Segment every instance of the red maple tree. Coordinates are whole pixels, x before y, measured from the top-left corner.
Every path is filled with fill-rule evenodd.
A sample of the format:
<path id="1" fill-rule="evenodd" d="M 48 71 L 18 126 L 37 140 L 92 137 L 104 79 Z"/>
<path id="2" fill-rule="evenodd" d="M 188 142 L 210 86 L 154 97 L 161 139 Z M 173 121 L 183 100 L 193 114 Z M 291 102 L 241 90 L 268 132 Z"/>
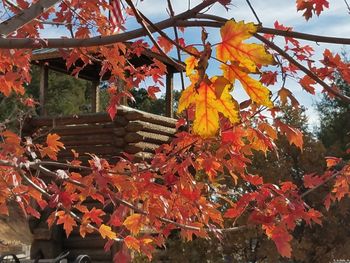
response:
<path id="1" fill-rule="evenodd" d="M 26 214 L 39 218 L 40 212 L 48 207 L 54 208 L 48 219 L 48 224 L 62 224 L 68 237 L 76 226 L 82 236 L 97 230 L 107 241 L 107 248 L 114 242 L 121 242 L 125 247 L 114 259 L 125 258 L 126 248 L 140 252 L 151 258 L 153 249 L 162 246 L 172 230 L 179 229 L 184 239 L 190 240 L 195 236 L 207 238 L 210 232 L 218 237 L 225 231 L 237 232 L 253 226 L 260 226 L 274 243 L 283 257 L 291 257 L 291 233 L 301 220 L 309 224 L 321 224 L 322 214 L 305 203 L 304 197 L 326 183 L 332 183 L 332 189 L 325 201 L 325 207 L 349 194 L 349 182 L 350 166 L 345 162 L 340 169 L 332 169 L 342 161 L 334 157 L 327 160 L 328 168 L 322 175 L 305 175 L 305 192 L 291 182 L 282 182 L 278 185 L 265 183 L 263 177 L 246 173 L 253 151 L 274 151 L 277 132 L 284 133 L 290 142 L 303 150 L 303 140 L 301 131 L 284 123 L 277 117 L 279 109 L 274 102 L 279 99 L 282 104 L 290 103 L 294 107 L 299 107 L 298 99 L 284 84 L 288 78 L 295 79 L 308 93 L 315 94 L 315 88 L 320 87 L 330 96 L 348 103 L 350 99 L 339 91 L 334 83 L 335 75 L 339 75 L 350 84 L 350 65 L 328 49 L 324 50 L 323 58 L 316 62 L 312 45 L 304 45 L 301 41 L 349 44 L 349 39 L 299 33 L 277 22 L 274 28 L 267 28 L 260 24 L 240 22 L 205 13 L 213 4 L 230 8 L 231 0 L 206 0 L 175 15 L 171 0 L 167 0 L 169 18 L 153 23 L 132 0 L 120 1 L 125 18 L 120 21 L 135 20 L 140 27 L 130 31 L 125 24 L 125 32 L 114 33 L 115 29 L 109 21 L 108 14 L 113 6 L 106 0 L 17 0 L 11 1 L 3 0 L 2 5 L 12 17 L 0 23 L 0 92 L 5 96 L 13 95 L 21 97 L 25 94 L 25 84 L 30 82 L 30 64 L 33 48 L 57 48 L 64 52 L 67 68 L 72 68 L 75 76 L 94 60 L 102 61 L 101 76 L 107 71 L 111 72 L 108 82 L 111 97 L 108 113 L 114 118 L 122 97 L 131 97 L 129 90 L 140 85 L 149 77 L 155 82 L 148 89 L 151 97 L 163 85 L 161 77 L 168 70 L 157 58 L 146 68 L 133 66 L 129 61 L 130 56 L 138 56 L 146 49 L 150 48 L 164 58 L 190 80 L 188 87 L 183 86 L 178 112 L 181 118 L 178 124 L 188 127 L 186 131 L 178 132 L 172 141 L 158 149 L 151 162 L 141 166 L 126 157 L 113 165 L 93 154 L 87 165 L 82 165 L 76 153 L 72 162 L 57 161 L 57 153 L 65 147 L 58 134 L 49 134 L 45 143 L 39 144 L 21 137 L 21 132 L 10 131 L 5 121 L 0 127 L 0 213 L 8 214 L 8 200 L 14 199 Z M 325 0 L 296 0 L 296 7 L 308 21 L 313 15 L 320 15 L 330 4 Z M 67 28 L 71 37 L 41 39 L 40 31 L 47 23 Z M 203 31 L 198 45 L 187 45 L 181 33 L 193 26 Z M 89 196 L 103 204 L 113 204 L 113 213 L 106 219 L 104 211 L 96 208 L 88 209 L 84 202 Z M 247 101 L 237 102 L 232 94 L 235 83 L 240 83 L 249 97 Z M 209 43 L 205 27 L 219 28 L 221 36 L 217 43 Z M 126 90 L 120 92 L 114 85 L 117 79 L 125 83 Z M 237 220 L 243 215 L 248 215 L 246 225 L 236 225 Z M 218 65 L 219 75 L 211 76 L 207 69 Z M 36 103 L 29 99 L 21 99 L 25 107 L 33 107 Z M 269 85 L 280 85 L 279 91 L 272 95 Z M 275 40 L 280 37 L 285 38 L 285 45 L 280 47 Z M 42 179 L 41 174 L 51 175 L 49 184 Z M 175 60 L 167 53 L 177 51 L 178 56 Z M 76 67 L 77 60 L 84 61 L 82 66 Z M 152 229 L 152 235 L 148 233 L 143 229 Z"/>

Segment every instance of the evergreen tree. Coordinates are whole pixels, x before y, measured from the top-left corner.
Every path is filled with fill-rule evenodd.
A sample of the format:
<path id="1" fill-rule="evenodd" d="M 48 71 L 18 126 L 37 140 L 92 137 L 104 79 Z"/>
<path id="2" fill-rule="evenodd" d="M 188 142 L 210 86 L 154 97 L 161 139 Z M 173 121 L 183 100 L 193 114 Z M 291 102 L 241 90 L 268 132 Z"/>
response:
<path id="1" fill-rule="evenodd" d="M 137 109 L 156 114 L 161 115 L 165 115 L 166 105 L 165 95 L 163 94 L 160 98 L 154 99 L 153 99 L 149 97 L 146 89 L 141 88 L 139 89 L 135 89 L 131 90 L 131 92 L 135 100 L 134 102 L 129 101 L 129 106 Z M 181 94 L 180 91 L 174 90 L 173 94 L 174 98 L 174 103 L 173 107 L 175 112 L 177 111 L 177 105 Z"/>
<path id="2" fill-rule="evenodd" d="M 46 107 L 48 115 L 66 115 L 77 114 L 90 111 L 91 106 L 88 98 L 90 95 L 89 88 L 89 82 L 84 80 L 75 78 L 69 75 L 60 73 L 53 71 L 49 71 L 49 80 L 48 87 L 47 100 Z M 39 68 L 33 65 L 32 70 L 32 80 L 27 89 L 28 93 L 38 100 L 39 96 L 39 83 L 40 79 Z"/>
<path id="3" fill-rule="evenodd" d="M 350 104 L 347 103 L 335 98 L 331 98 L 328 96 L 324 95 L 322 100 L 317 105 L 317 109 L 320 113 L 320 126 L 318 132 L 318 137 L 323 143 L 327 149 L 327 154 L 334 156 L 343 157 L 346 159 L 350 159 L 350 154 L 345 152 L 350 146 Z M 337 85 L 345 95 L 350 96 L 350 85 L 346 84 L 342 79 L 338 78 Z"/>
<path id="4" fill-rule="evenodd" d="M 280 257 L 272 241 L 268 240 L 263 234 L 261 229 L 249 228 L 240 232 L 226 233 L 221 235 L 220 239 L 214 238 L 209 240 L 197 239 L 189 243 L 181 242 L 180 233 L 174 232 L 169 240 L 166 249 L 160 250 L 159 254 L 155 257 L 154 262 L 181 262 L 185 263 L 206 262 L 275 262 L 291 262 Z M 303 192 L 303 178 L 304 174 L 313 173 L 321 173 L 325 167 L 325 149 L 321 142 L 316 139 L 308 130 L 308 125 L 304 107 L 296 110 L 288 106 L 283 106 L 283 114 L 279 117 L 282 121 L 299 129 L 305 132 L 304 141 L 304 148 L 302 152 L 295 146 L 290 144 L 284 135 L 279 134 L 276 142 L 278 153 L 270 152 L 266 156 L 260 152 L 255 152 L 252 161 L 253 165 L 249 172 L 263 176 L 265 182 L 276 184 L 282 181 L 293 181 Z M 332 255 L 325 248 L 329 246 L 334 246 L 334 239 L 330 243 L 325 237 L 318 226 L 311 227 L 300 224 L 294 234 L 296 238 L 293 244 L 293 262 L 322 262 L 314 255 L 321 255 L 330 261 Z M 239 188 L 243 189 L 247 186 L 241 185 L 236 186 L 230 186 L 230 188 Z M 244 214 L 239 220 L 246 221 L 247 219 Z M 324 199 L 323 192 L 317 196 Z M 310 246 L 311 241 L 315 243 L 315 246 Z M 139 258 L 135 262 L 143 262 Z M 315 202 L 314 197 L 309 202 Z M 316 243 L 317 238 L 322 240 Z M 317 252 L 323 249 L 324 253 Z M 328 220 L 327 223 L 335 223 Z M 239 221 L 236 225 L 240 225 Z"/>

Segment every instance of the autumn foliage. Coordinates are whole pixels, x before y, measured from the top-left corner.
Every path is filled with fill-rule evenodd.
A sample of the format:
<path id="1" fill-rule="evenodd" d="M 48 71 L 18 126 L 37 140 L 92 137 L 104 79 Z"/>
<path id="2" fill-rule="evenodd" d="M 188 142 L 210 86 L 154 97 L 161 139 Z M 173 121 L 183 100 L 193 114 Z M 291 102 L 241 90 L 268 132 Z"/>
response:
<path id="1" fill-rule="evenodd" d="M 123 1 L 124 15 L 139 22 L 141 35 L 127 29 L 125 33 L 114 33 L 106 15 L 111 8 L 107 1 L 68 0 L 62 1 L 11 32 L 5 38 L 18 48 L 9 49 L 0 38 L 0 91 L 3 96 L 25 96 L 25 84 L 30 82 L 30 62 L 33 48 L 57 46 L 73 74 L 78 76 L 80 71 L 95 60 L 102 61 L 101 76 L 110 71 L 109 86 L 110 104 L 107 110 L 113 119 L 118 113 L 117 106 L 123 97 L 132 98 L 129 90 L 152 78 L 154 83 L 148 86 L 149 95 L 153 98 L 163 85 L 162 77 L 168 69 L 156 58 L 150 65 L 134 66 L 129 61 L 150 49 L 165 58 L 188 77 L 190 84 L 183 89 L 178 108 L 178 125 L 181 129 L 170 143 L 160 147 L 150 163 L 136 163 L 131 156 L 125 155 L 115 165 L 91 153 L 89 162 L 83 165 L 76 152 L 72 152 L 73 161 L 58 160 L 58 152 L 65 147 L 58 134 L 48 134 L 44 142 L 39 143 L 33 138 L 24 138 L 20 130 L 9 130 L 7 123 L 0 125 L 0 214 L 8 214 L 8 200 L 15 200 L 26 215 L 39 218 L 42 211 L 50 207 L 53 211 L 47 220 L 49 225 L 62 225 L 67 237 L 77 227 L 83 237 L 97 230 L 106 241 L 106 250 L 115 242 L 123 243 L 123 248 L 115 257 L 115 261 L 128 258 L 128 248 L 146 255 L 151 259 L 153 250 L 164 245 L 172 231 L 179 230 L 184 240 L 191 240 L 195 237 L 220 239 L 224 232 L 238 232 L 251 227 L 259 227 L 274 243 L 282 257 L 291 257 L 291 244 L 293 230 L 301 222 L 308 224 L 322 224 L 322 214 L 305 203 L 305 196 L 327 182 L 332 186 L 324 201 L 326 209 L 350 193 L 349 186 L 350 166 L 346 163 L 339 169 L 333 169 L 342 161 L 334 156 L 327 159 L 328 169 L 322 174 L 309 174 L 304 176 L 304 187 L 300 188 L 288 180 L 277 185 L 266 182 L 260 175 L 247 173 L 254 152 L 259 151 L 265 154 L 276 151 L 275 142 L 279 133 L 285 135 L 290 143 L 303 150 L 303 135 L 301 131 L 284 123 L 279 117 L 279 105 L 291 104 L 295 108 L 299 107 L 298 99 L 284 84 L 287 78 L 294 78 L 304 90 L 312 94 L 321 86 L 324 92 L 337 99 L 350 100 L 338 90 L 334 83 L 337 74 L 350 84 L 349 63 L 342 61 L 340 56 L 326 49 L 321 60 L 315 61 L 313 48 L 292 35 L 283 35 L 293 30 L 277 22 L 274 28 L 269 30 L 251 22 L 228 20 L 209 15 L 199 16 L 207 7 L 216 4 L 229 8 L 231 1 L 207 0 L 170 19 L 168 24 L 152 24 L 131 0 Z M 40 38 L 39 31 L 48 18 L 53 22 L 65 25 L 77 42 L 54 42 Z M 308 20 L 330 6 L 326 0 L 296 0 L 296 7 Z M 188 45 L 180 35 L 186 28 L 186 22 L 194 22 L 199 20 L 198 30 L 202 30 L 201 45 Z M 4 6 L 14 15 L 41 1 L 16 0 L 13 5 L 3 0 Z M 209 43 L 208 34 L 200 25 L 206 22 L 211 26 L 219 27 L 221 38 L 215 43 Z M 101 208 L 88 209 L 84 202 L 89 198 L 113 207 L 113 213 L 107 215 Z M 239 102 L 236 97 L 236 86 L 241 86 L 249 99 Z M 176 50 L 183 54 L 184 63 L 173 60 L 168 54 Z M 207 68 L 218 65 L 220 74 L 211 76 Z M 130 37 L 112 43 L 106 42 L 119 35 L 127 36 L 129 31 Z M 280 35 L 284 36 L 285 45 L 279 49 L 275 41 Z M 126 90 L 120 91 L 116 85 L 121 79 L 125 84 Z M 25 48 L 19 47 L 22 38 L 29 39 Z M 21 99 L 24 105 L 34 107 L 36 103 Z M 166 31 L 166 26 L 176 32 L 174 37 Z M 125 42 L 142 36 L 146 37 L 130 43 Z M 97 42 L 86 42 L 97 35 Z M 273 94 L 269 86 L 279 88 Z M 237 225 L 245 217 L 245 224 Z M 172 11 L 171 0 L 168 9 Z M 49 176 L 49 181 L 42 178 Z M 177 19 L 183 22 L 176 24 Z"/>

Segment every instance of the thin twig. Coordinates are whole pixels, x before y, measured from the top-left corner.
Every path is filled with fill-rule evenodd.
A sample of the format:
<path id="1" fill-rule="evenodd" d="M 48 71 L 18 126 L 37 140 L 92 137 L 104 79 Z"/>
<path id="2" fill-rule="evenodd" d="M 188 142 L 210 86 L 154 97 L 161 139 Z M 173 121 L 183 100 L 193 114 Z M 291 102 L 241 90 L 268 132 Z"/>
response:
<path id="1" fill-rule="evenodd" d="M 303 199 L 308 195 L 316 190 L 327 183 L 328 182 L 336 177 L 341 174 L 341 171 L 335 173 L 334 174 L 321 183 L 314 187 L 308 190 L 299 196 Z"/>
<path id="2" fill-rule="evenodd" d="M 350 6 L 348 2 L 346 1 L 348 0 L 344 0 L 345 3 L 347 7 L 348 11 L 349 15 L 350 13 Z"/>
<path id="3" fill-rule="evenodd" d="M 262 25 L 262 23 L 257 14 L 255 10 L 250 2 L 250 0 L 246 0 L 247 3 L 252 12 L 256 19 L 259 25 Z"/>
<path id="4" fill-rule="evenodd" d="M 162 30 L 155 24 L 150 20 L 140 11 L 138 11 L 140 15 L 146 22 L 148 24 L 152 27 L 154 31 L 158 33 L 163 37 L 165 38 L 177 48 L 190 55 L 197 57 L 199 57 L 198 54 L 196 54 L 192 52 L 184 47 L 181 46 L 178 41 L 175 41 L 172 39 Z M 176 15 L 174 14 L 170 17 L 174 17 Z M 172 27 L 176 28 L 176 24 Z"/>
<path id="5" fill-rule="evenodd" d="M 154 45 L 168 62 L 173 65 L 179 70 L 181 71 L 184 70 L 184 66 L 174 60 L 165 53 L 158 43 L 154 38 L 151 31 L 149 29 L 143 18 L 131 0 L 126 0 L 127 3 L 131 8 L 132 9 L 137 21 L 146 31 L 148 36 Z"/>
<path id="6" fill-rule="evenodd" d="M 264 37 L 260 35 L 255 33 L 254 36 L 258 39 L 264 43 L 269 47 L 274 50 L 287 60 L 292 64 L 294 65 L 319 84 L 328 92 L 332 94 L 342 100 L 346 102 L 350 103 L 350 97 L 347 96 L 334 89 L 333 89 L 322 80 L 315 74 L 304 66 L 275 44 Z"/>
<path id="7" fill-rule="evenodd" d="M 174 31 L 175 38 L 176 44 L 176 48 L 177 52 L 178 60 L 181 61 L 181 55 L 180 51 L 181 49 L 181 45 L 179 44 L 179 40 L 178 31 L 176 26 L 173 27 Z M 185 89 L 184 73 L 182 70 L 180 73 L 181 87 L 183 92 Z M 171 18 L 172 17 L 176 16 L 175 15 L 172 5 L 171 0 L 168 0 L 168 6 Z M 189 122 L 189 114 L 187 109 L 185 113 L 186 123 L 188 124 Z M 159 31 L 163 32 L 162 30 Z M 187 52 L 186 49 L 185 51 Z M 188 125 L 186 126 L 188 127 Z"/>
<path id="8" fill-rule="evenodd" d="M 234 232 L 242 230 L 247 228 L 249 226 L 243 226 L 228 228 L 219 229 L 217 228 L 201 228 L 179 223 L 170 219 L 158 216 L 156 218 L 164 223 L 168 223 L 183 229 L 187 230 L 196 231 L 219 232 Z M 45 197 L 50 199 L 52 196 L 43 189 L 37 185 L 29 178 L 25 174 L 21 168 L 20 169 L 21 165 L 15 165 L 8 161 L 4 161 L 0 160 L 0 166 L 6 166 L 14 168 L 28 184 L 41 193 Z M 114 200 L 123 205 L 131 209 L 137 213 L 148 216 L 149 214 L 136 206 L 118 197 L 114 196 Z M 84 188 L 88 188 L 88 186 L 76 181 L 72 182 L 68 181 L 68 178 L 58 178 L 57 174 L 51 171 L 51 175 L 55 177 L 59 180 L 64 180 L 66 181 Z M 70 214 L 75 218 L 77 217 L 73 212 L 69 211 Z M 98 231 L 98 229 L 91 226 L 93 229 Z M 34 168 L 39 166 L 31 167 Z M 62 207 L 67 211 L 66 208 Z"/>

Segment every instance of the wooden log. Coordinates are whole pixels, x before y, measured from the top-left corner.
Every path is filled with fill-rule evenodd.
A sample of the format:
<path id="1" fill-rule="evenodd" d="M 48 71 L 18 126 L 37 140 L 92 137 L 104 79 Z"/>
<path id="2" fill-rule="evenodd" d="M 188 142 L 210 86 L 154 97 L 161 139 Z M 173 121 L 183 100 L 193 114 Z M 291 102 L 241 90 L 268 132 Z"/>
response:
<path id="1" fill-rule="evenodd" d="M 139 152 L 135 154 L 134 157 L 136 162 L 146 161 L 147 162 L 151 161 L 154 157 L 154 154 L 147 152 Z"/>
<path id="2" fill-rule="evenodd" d="M 139 152 L 143 152 L 154 153 L 155 151 L 159 146 L 160 145 L 149 143 L 143 142 L 141 142 L 137 143 L 133 143 L 126 145 L 124 149 L 126 153 L 135 154 Z"/>
<path id="3" fill-rule="evenodd" d="M 124 139 L 127 143 L 146 142 L 152 143 L 160 145 L 166 143 L 168 143 L 171 139 L 171 137 L 164 135 L 160 135 L 158 134 L 141 131 L 137 132 L 131 132 L 125 135 Z"/>
<path id="4" fill-rule="evenodd" d="M 70 146 L 100 145 L 110 144 L 114 144 L 115 137 L 114 139 L 113 134 L 96 134 L 94 135 L 90 135 L 84 136 L 86 135 L 80 135 L 62 136 L 60 141 L 64 143 L 65 147 Z"/>
<path id="5" fill-rule="evenodd" d="M 76 115 L 57 117 L 54 118 L 50 117 L 37 117 L 30 120 L 29 124 L 33 127 L 39 127 L 44 126 L 53 127 L 57 127 L 65 125 L 85 124 L 96 123 L 113 123 L 117 125 L 124 126 L 128 123 L 127 119 L 122 116 L 118 116 L 112 121 L 110 117 L 107 113 L 94 113 L 92 114 Z"/>
<path id="6" fill-rule="evenodd" d="M 83 146 L 86 146 L 91 145 L 92 150 L 95 145 L 114 145 L 115 147 L 122 148 L 125 144 L 125 140 L 122 138 L 113 136 L 113 133 L 109 134 L 99 134 L 87 136 L 79 135 L 81 136 L 62 136 L 60 141 L 64 143 L 65 147 Z"/>
<path id="7" fill-rule="evenodd" d="M 34 240 L 31 246 L 30 255 L 31 258 L 44 257 L 42 258 L 51 259 L 57 257 L 62 251 L 62 241 Z"/>
<path id="8" fill-rule="evenodd" d="M 9 212 L 9 215 L 0 215 L 0 240 L 8 242 L 20 242 L 24 244 L 30 244 L 32 239 L 32 235 L 30 231 L 30 227 L 28 223 L 27 219 L 19 205 L 14 201 L 9 201 L 7 204 Z"/>
<path id="9" fill-rule="evenodd" d="M 89 156 L 88 153 L 99 155 L 114 155 L 120 154 L 123 150 L 123 149 L 115 147 L 114 145 L 97 145 L 93 146 L 82 146 L 70 147 L 66 147 L 66 150 L 64 151 L 59 152 L 58 156 L 59 158 L 72 156 L 72 154 L 71 150 L 73 149 L 81 155 L 79 156 Z"/>
<path id="10" fill-rule="evenodd" d="M 80 236 L 71 236 L 67 239 L 63 241 L 63 244 L 64 248 L 68 250 L 73 249 L 89 249 L 98 248 L 103 250 L 103 248 L 106 242 L 100 235 L 98 236 L 94 236 L 88 235 L 84 238 Z"/>
<path id="11" fill-rule="evenodd" d="M 173 136 L 176 132 L 176 129 L 155 124 L 147 122 L 141 121 L 131 121 L 125 126 L 126 131 L 131 132 L 145 131 L 148 132 L 155 133 L 163 135 Z"/>
<path id="12" fill-rule="evenodd" d="M 121 137 L 125 136 L 126 132 L 126 129 L 124 127 L 120 127 L 118 128 L 114 128 L 113 130 L 113 134 L 116 136 Z"/>
<path id="13" fill-rule="evenodd" d="M 174 119 L 149 113 L 143 112 L 144 111 L 132 110 L 134 111 L 129 111 L 129 112 L 125 114 L 126 119 L 130 121 L 140 120 L 143 121 L 168 127 L 172 128 L 176 128 L 176 122 L 178 122 Z"/>
<path id="14" fill-rule="evenodd" d="M 123 148 L 126 144 L 125 140 L 123 138 L 115 137 L 114 136 L 114 140 L 113 144 L 118 148 Z"/>
<path id="15" fill-rule="evenodd" d="M 106 134 L 106 133 L 110 134 L 114 132 L 115 126 L 113 123 L 105 123 L 103 124 L 86 124 L 66 126 L 61 126 L 53 128 L 49 127 L 45 128 L 43 128 L 42 132 L 45 133 L 56 133 L 61 136 L 68 135 L 77 135 L 102 134 Z"/>
<path id="16" fill-rule="evenodd" d="M 35 228 L 33 232 L 33 239 L 38 240 L 51 240 L 52 238 L 52 230 L 51 230 L 47 228 Z"/>

